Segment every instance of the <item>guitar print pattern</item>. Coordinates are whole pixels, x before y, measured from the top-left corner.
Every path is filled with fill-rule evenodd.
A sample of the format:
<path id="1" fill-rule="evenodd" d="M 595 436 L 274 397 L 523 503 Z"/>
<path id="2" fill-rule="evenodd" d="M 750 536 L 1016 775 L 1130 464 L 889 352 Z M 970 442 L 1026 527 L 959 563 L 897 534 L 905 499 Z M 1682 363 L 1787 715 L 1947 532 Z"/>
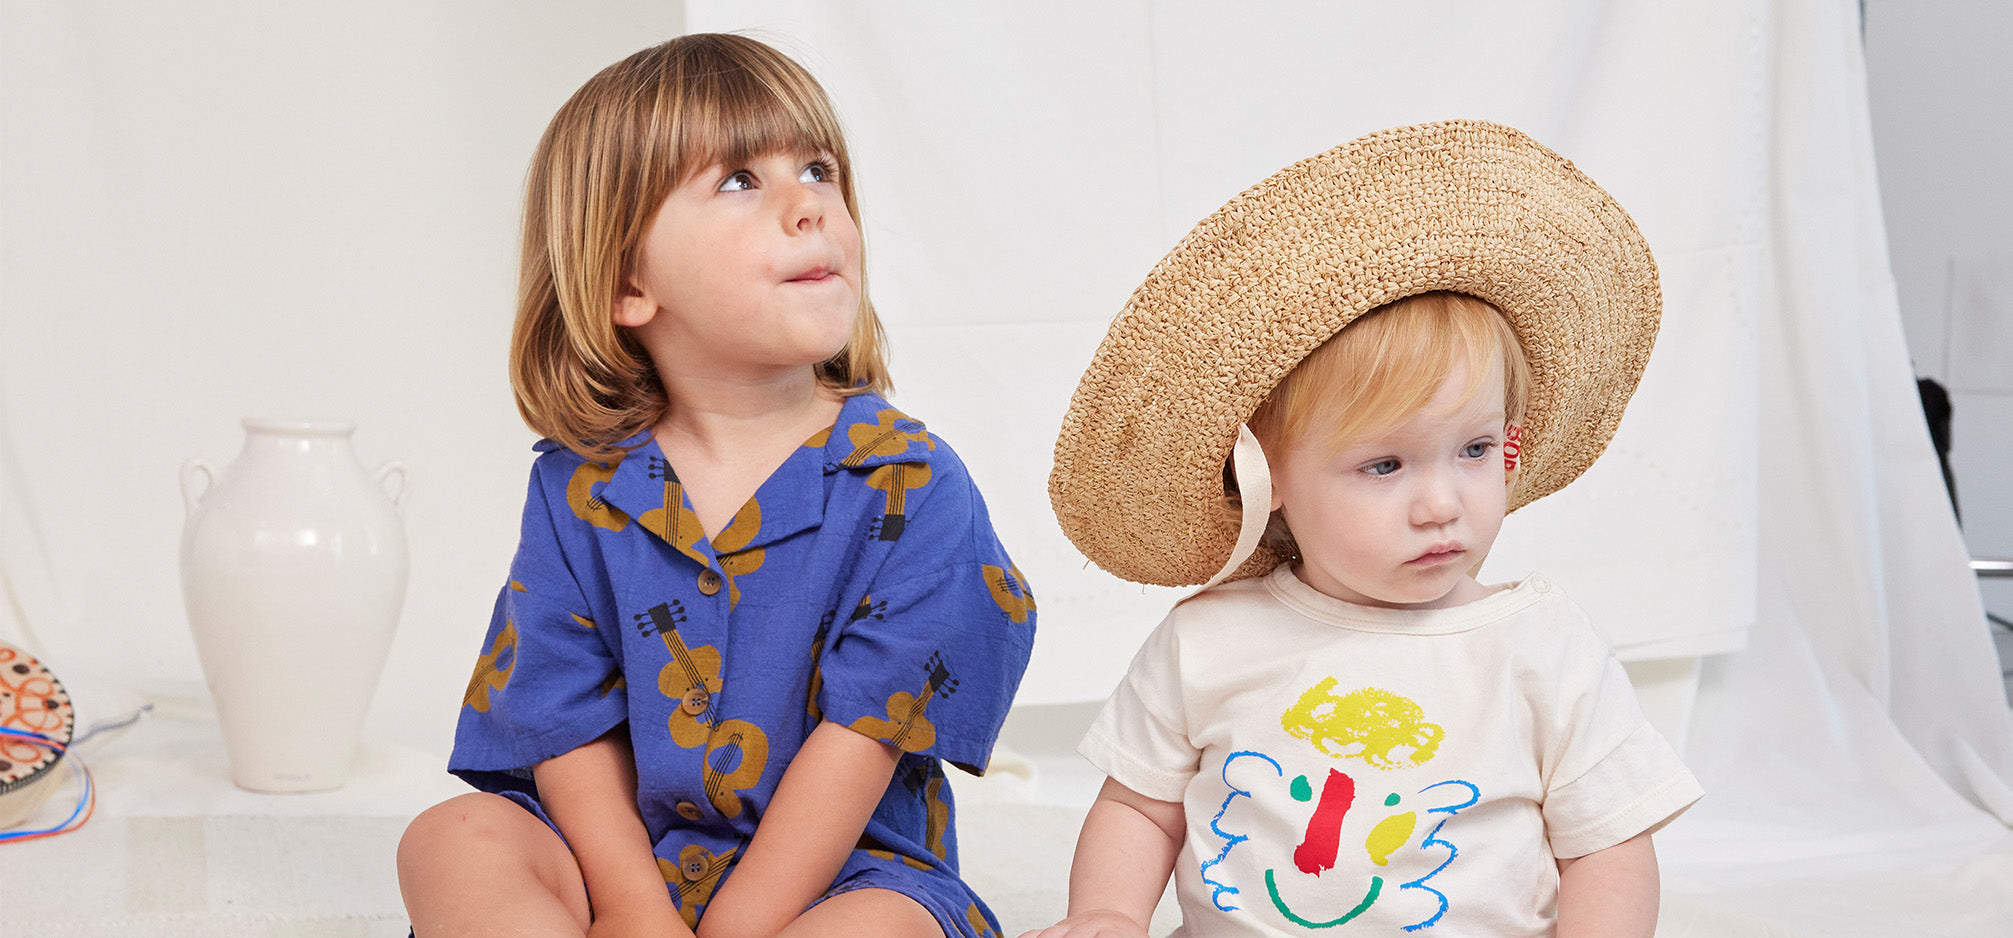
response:
<path id="1" fill-rule="evenodd" d="M 829 721 L 902 749 L 897 771 L 832 888 L 892 888 L 929 908 L 950 935 L 997 934 L 997 923 L 957 873 L 955 807 L 944 764 L 982 771 L 1027 660 L 1035 623 L 1034 596 L 999 542 L 966 469 L 949 446 L 876 395 L 848 397 L 834 426 L 808 438 L 713 537 L 701 529 L 675 468 L 646 433 L 623 443 L 627 454 L 603 464 L 542 442 L 528 492 L 519 546 L 464 700 L 450 769 L 477 787 L 510 798 L 543 819 L 530 768 L 623 726 L 636 756 L 639 806 L 669 891 L 689 923 L 695 923 L 734 868 L 796 753 L 813 730 Z"/>
<path id="2" fill-rule="evenodd" d="M 490 693 L 503 690 L 508 684 L 515 662 L 514 654 L 517 638 L 514 624 L 506 620 L 502 629 L 495 635 L 489 651 L 480 656 L 464 696 L 463 706 L 485 713 L 490 710 Z"/>
<path id="3" fill-rule="evenodd" d="M 675 861 L 659 856 L 656 861 L 660 874 L 675 897 L 683 920 L 688 927 L 696 929 L 700 912 L 710 900 L 733 861 L 736 850 L 732 848 L 717 854 L 697 845 L 687 845 L 681 848 Z"/>
<path id="4" fill-rule="evenodd" d="M 982 565 L 981 569 L 991 596 L 1002 611 L 1015 623 L 1026 622 L 1036 609 L 1035 599 L 1017 567 L 1002 569 L 996 566 Z"/>
<path id="5" fill-rule="evenodd" d="M 709 801 L 726 818 L 739 818 L 744 804 L 741 792 L 754 786 L 762 776 L 766 767 L 769 749 L 767 734 L 758 726 L 743 720 L 724 720 L 714 730 L 707 742 L 702 785 Z"/>
<path id="6" fill-rule="evenodd" d="M 888 743 L 899 749 L 913 752 L 930 749 L 935 740 L 935 729 L 924 712 L 933 697 L 948 697 L 958 689 L 959 682 L 944 663 L 940 652 L 933 652 L 925 665 L 925 677 L 919 691 L 898 690 L 889 696 L 884 717 L 863 716 L 849 726 L 856 732 Z"/>
<path id="7" fill-rule="evenodd" d="M 812 675 L 806 695 L 808 715 L 815 719 L 822 717 L 822 710 L 816 701 L 823 688 L 821 661 L 825 642 L 837 617 L 837 610 L 828 610 L 821 618 L 819 626 L 813 636 L 811 649 Z M 867 619 L 883 620 L 886 602 L 875 603 L 870 595 L 862 598 L 848 618 L 848 625 Z"/>
<path id="8" fill-rule="evenodd" d="M 674 599 L 666 603 L 660 603 L 638 616 L 638 632 L 653 632 L 661 639 L 670 658 L 659 671 L 657 685 L 664 698 L 680 702 L 670 713 L 667 722 L 670 738 L 681 747 L 704 746 L 716 720 L 712 703 L 723 689 L 721 653 L 712 646 L 688 647 L 677 631 L 677 624 L 688 619 L 679 600 Z M 693 705 L 686 705 L 687 700 L 698 701 Z"/>

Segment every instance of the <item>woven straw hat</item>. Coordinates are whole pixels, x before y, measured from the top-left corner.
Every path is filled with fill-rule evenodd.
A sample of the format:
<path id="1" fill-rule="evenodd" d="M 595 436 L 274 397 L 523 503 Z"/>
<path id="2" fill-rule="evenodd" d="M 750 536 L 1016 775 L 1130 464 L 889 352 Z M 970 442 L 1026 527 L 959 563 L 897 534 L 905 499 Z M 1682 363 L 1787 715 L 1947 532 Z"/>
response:
<path id="1" fill-rule="evenodd" d="M 1424 291 L 1451 290 L 1478 296 L 1504 311 L 1523 345 L 1532 372 L 1519 471 L 1507 501 L 1511 511 L 1566 485 L 1581 474 L 1607 446 L 1649 357 L 1661 313 L 1657 272 L 1646 242 L 1618 203 L 1564 158 L 1513 128 L 1480 121 L 1456 120 L 1379 131 L 1284 168 L 1202 220 L 1160 261 L 1118 314 L 1075 392 L 1057 442 L 1049 495 L 1063 530 L 1087 557 L 1114 575 L 1144 583 L 1175 586 L 1260 575 L 1286 559 L 1268 547 L 1234 559 L 1233 545 L 1247 550 L 1257 534 L 1225 512 L 1223 473 L 1244 421 L 1300 360 L 1362 313 Z"/>

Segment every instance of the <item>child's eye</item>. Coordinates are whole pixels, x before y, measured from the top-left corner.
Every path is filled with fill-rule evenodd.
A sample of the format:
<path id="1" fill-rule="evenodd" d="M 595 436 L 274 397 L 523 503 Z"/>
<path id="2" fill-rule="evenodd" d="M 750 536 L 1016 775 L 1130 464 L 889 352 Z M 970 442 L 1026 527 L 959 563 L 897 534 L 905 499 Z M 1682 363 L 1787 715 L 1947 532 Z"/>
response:
<path id="1" fill-rule="evenodd" d="M 718 191 L 744 191 L 755 188 L 755 178 L 748 170 L 738 170 L 726 177 L 718 187 Z"/>
<path id="2" fill-rule="evenodd" d="M 1401 467 L 1396 459 L 1385 459 L 1363 466 L 1361 471 L 1374 476 L 1386 476 L 1396 471 Z"/>
<path id="3" fill-rule="evenodd" d="M 829 161 L 821 159 L 808 164 L 800 175 L 799 181 L 804 183 L 825 182 L 834 181 L 837 175 L 835 166 Z"/>
<path id="4" fill-rule="evenodd" d="M 1478 441 L 1468 444 L 1462 451 L 1462 455 L 1467 458 L 1478 459 L 1485 457 L 1493 447 L 1493 443 L 1486 441 Z"/>

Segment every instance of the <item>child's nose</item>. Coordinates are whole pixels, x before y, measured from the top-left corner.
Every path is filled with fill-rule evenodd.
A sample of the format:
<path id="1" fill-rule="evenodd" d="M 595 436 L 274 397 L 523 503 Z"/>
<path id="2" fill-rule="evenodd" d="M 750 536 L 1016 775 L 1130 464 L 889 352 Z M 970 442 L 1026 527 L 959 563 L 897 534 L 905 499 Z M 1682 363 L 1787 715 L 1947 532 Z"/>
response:
<path id="1" fill-rule="evenodd" d="M 1420 487 L 1414 500 L 1412 513 L 1414 523 L 1424 525 L 1449 523 L 1460 516 L 1461 506 L 1456 480 L 1444 472 L 1420 473 Z"/>
<path id="2" fill-rule="evenodd" d="M 799 183 L 792 183 L 788 196 L 789 200 L 785 217 L 787 225 L 799 233 L 812 233 L 824 225 L 824 206 L 813 187 Z"/>

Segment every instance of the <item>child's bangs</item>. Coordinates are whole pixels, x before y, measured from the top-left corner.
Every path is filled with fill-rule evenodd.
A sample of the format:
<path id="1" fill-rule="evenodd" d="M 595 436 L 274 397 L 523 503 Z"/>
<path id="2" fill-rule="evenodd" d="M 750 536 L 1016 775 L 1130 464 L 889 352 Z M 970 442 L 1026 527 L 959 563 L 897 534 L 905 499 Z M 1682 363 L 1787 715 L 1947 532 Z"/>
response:
<path id="1" fill-rule="evenodd" d="M 1527 372 L 1522 351 L 1507 321 L 1491 305 L 1458 293 L 1429 293 L 1401 300 L 1367 313 L 1307 357 L 1275 392 L 1272 404 L 1279 412 L 1274 419 L 1286 438 L 1319 443 L 1334 453 L 1352 441 L 1376 437 L 1390 431 L 1429 405 L 1445 376 L 1465 365 L 1466 385 L 1452 409 L 1467 406 L 1491 375 L 1490 363 L 1504 363 L 1506 420 L 1520 417 Z"/>
<path id="2" fill-rule="evenodd" d="M 1390 328 L 1401 317 L 1371 316 L 1351 327 L 1318 352 L 1334 351 L 1321 357 L 1340 374 L 1313 384 L 1322 399 L 1308 402 L 1293 436 L 1320 444 L 1330 452 L 1337 452 L 1351 441 L 1377 437 L 1399 426 L 1406 418 L 1426 408 L 1451 367 L 1466 360 L 1458 346 L 1441 336 L 1414 329 Z M 1479 382 L 1473 382 L 1462 396 L 1462 404 L 1472 395 Z M 1371 327 L 1356 333 L 1356 325 Z"/>
<path id="3" fill-rule="evenodd" d="M 729 54 L 697 57 L 684 63 L 686 74 L 671 77 L 669 86 L 677 96 L 672 119 L 678 181 L 714 165 L 736 168 L 755 158 L 772 153 L 829 154 L 843 174 L 846 157 L 841 129 L 826 97 L 810 77 L 787 60 L 766 61 L 774 52 L 763 47 L 765 55 L 741 49 L 716 51 Z"/>

